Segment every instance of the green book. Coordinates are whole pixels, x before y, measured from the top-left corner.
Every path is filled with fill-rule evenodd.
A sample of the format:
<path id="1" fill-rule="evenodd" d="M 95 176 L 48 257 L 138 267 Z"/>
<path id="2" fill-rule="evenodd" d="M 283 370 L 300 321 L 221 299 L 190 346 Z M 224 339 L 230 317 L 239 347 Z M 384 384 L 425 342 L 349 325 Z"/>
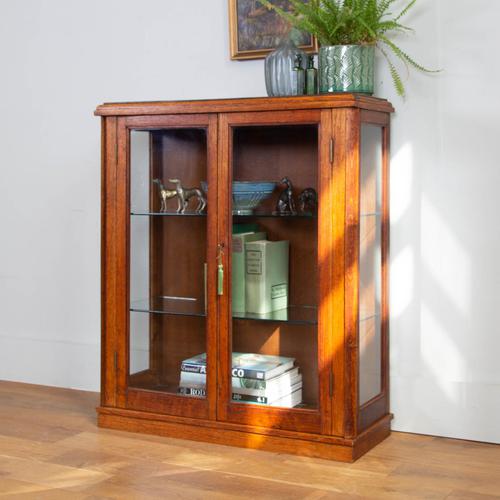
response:
<path id="1" fill-rule="evenodd" d="M 288 305 L 289 259 L 289 241 L 273 241 L 262 240 L 247 242 L 245 246 L 246 262 L 246 312 L 260 314 L 264 314 L 289 307 Z"/>
<path id="2" fill-rule="evenodd" d="M 233 224 L 232 231 L 233 235 L 234 234 L 253 232 L 258 232 L 260 228 L 258 224 Z"/>
<path id="3" fill-rule="evenodd" d="M 233 234 L 232 239 L 232 310 L 235 312 L 245 312 L 246 308 L 245 293 L 245 243 L 256 240 L 261 240 L 266 238 L 266 233 L 262 232 L 255 232 L 250 232 Z"/>

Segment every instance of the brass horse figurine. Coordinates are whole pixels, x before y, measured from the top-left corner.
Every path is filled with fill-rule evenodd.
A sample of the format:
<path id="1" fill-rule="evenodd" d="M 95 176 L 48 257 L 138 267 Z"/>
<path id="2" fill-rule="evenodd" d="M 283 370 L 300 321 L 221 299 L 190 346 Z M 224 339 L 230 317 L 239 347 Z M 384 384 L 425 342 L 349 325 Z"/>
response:
<path id="1" fill-rule="evenodd" d="M 198 200 L 198 204 L 195 210 L 196 212 L 201 213 L 205 209 L 207 202 L 205 197 L 200 189 L 196 188 L 183 188 L 180 179 L 169 179 L 168 181 L 176 186 L 175 190 L 178 197 L 178 206 L 177 213 L 184 213 L 188 205 L 189 200 L 193 197 L 196 197 Z"/>
<path id="2" fill-rule="evenodd" d="M 158 185 L 159 189 L 161 203 L 160 208 L 160 212 L 166 212 L 167 210 L 167 200 L 174 198 L 177 196 L 177 192 L 175 189 L 173 190 L 166 189 L 160 180 L 161 179 L 154 179 L 153 182 L 154 183 Z"/>

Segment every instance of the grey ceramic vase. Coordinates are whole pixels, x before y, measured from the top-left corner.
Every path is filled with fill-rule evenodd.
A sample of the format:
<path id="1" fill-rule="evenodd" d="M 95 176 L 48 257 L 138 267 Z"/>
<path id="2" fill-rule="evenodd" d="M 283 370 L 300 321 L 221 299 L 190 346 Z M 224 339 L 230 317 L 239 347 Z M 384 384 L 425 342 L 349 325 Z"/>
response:
<path id="1" fill-rule="evenodd" d="M 374 90 L 374 69 L 375 47 L 367 45 L 340 45 L 338 46 L 325 46 L 320 48 L 319 57 L 319 89 L 321 93 L 342 92 L 355 92 L 373 94 Z"/>
<path id="2" fill-rule="evenodd" d="M 301 55 L 304 66 L 306 59 L 306 54 L 296 46 L 293 40 L 293 34 L 284 38 L 276 49 L 266 57 L 265 64 L 265 79 L 267 92 L 269 96 L 284 96 L 299 95 L 294 68 L 297 55 Z"/>

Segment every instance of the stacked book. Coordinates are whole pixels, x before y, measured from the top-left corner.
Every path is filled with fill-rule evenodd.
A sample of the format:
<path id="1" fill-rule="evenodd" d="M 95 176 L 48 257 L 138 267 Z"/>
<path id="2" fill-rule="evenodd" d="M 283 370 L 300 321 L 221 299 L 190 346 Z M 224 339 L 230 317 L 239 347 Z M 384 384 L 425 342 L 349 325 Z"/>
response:
<path id="1" fill-rule="evenodd" d="M 232 307 L 233 315 L 240 316 L 244 313 L 265 314 L 288 308 L 289 254 L 289 241 L 268 241 L 266 233 L 258 230 L 258 225 L 233 225 L 232 248 Z"/>
<path id="2" fill-rule="evenodd" d="M 294 407 L 302 403 L 302 376 L 299 372 L 299 368 L 294 366 L 295 359 L 286 357 L 247 353 L 232 353 L 232 400 L 241 403 L 250 403 L 268 406 Z M 184 360 L 181 365 L 179 393 L 186 396 L 201 397 L 206 396 L 206 353 Z"/>

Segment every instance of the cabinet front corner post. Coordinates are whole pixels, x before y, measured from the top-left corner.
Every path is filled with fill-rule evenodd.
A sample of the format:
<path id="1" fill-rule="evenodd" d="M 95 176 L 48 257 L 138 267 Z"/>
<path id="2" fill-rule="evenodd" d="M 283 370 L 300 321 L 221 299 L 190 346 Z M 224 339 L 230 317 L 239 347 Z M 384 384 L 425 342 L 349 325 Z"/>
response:
<path id="1" fill-rule="evenodd" d="M 102 127 L 101 166 L 101 335 L 102 339 L 101 360 L 101 406 L 116 406 L 116 372 L 114 368 L 114 354 L 116 350 L 116 325 L 114 311 L 116 300 L 115 290 L 116 286 L 116 199 L 117 145 L 117 119 L 113 117 L 102 117 L 101 122 Z"/>
<path id="2" fill-rule="evenodd" d="M 231 215 L 231 201 L 230 197 L 231 189 L 232 138 L 228 115 L 221 113 L 218 117 L 218 137 L 217 200 L 217 240 L 213 255 L 220 258 L 217 263 L 222 265 L 225 270 L 222 286 L 222 294 L 217 296 L 217 301 L 219 324 L 219 348 L 218 357 L 217 420 L 227 420 L 227 407 L 230 396 L 231 379 L 230 374 L 231 330 L 230 307 L 230 280 L 229 257 L 231 250 L 231 243 L 230 239 L 232 223 Z"/>
<path id="3" fill-rule="evenodd" d="M 116 318 L 115 340 L 116 364 L 116 405 L 120 407 L 126 407 L 126 391 L 128 374 L 129 330 L 129 261 L 130 220 L 129 157 L 130 153 L 129 132 L 126 126 L 126 118 L 120 117 L 117 123 L 117 141 L 116 198 L 116 211 L 115 215 L 116 223 L 116 251 L 115 255 L 116 275 L 115 292 L 116 300 L 114 313 Z"/>
<path id="4" fill-rule="evenodd" d="M 345 211 L 345 339 L 345 434 L 346 438 L 355 438 L 358 432 L 359 376 L 359 350 L 358 330 L 359 308 L 359 234 L 360 212 L 360 163 L 361 133 L 361 113 L 359 109 L 351 108 L 347 110 L 346 123 L 346 146 L 345 191 L 346 202 Z"/>
<path id="5" fill-rule="evenodd" d="M 348 149 L 346 145 L 348 130 L 348 109 L 343 108 L 331 110 L 333 149 L 333 162 L 331 166 L 332 178 L 332 208 L 331 212 L 332 226 L 331 248 L 332 258 L 332 281 L 330 287 L 333 305 L 333 314 L 331 328 L 332 345 L 333 397 L 332 434 L 342 436 L 346 434 L 347 417 L 348 411 L 346 393 L 348 386 L 345 381 L 346 373 L 346 358 L 345 315 L 345 285 L 346 235 L 345 230 L 346 200 L 346 172 L 348 157 Z"/>
<path id="6" fill-rule="evenodd" d="M 321 430 L 323 434 L 335 434 L 336 430 L 333 415 L 335 388 L 335 371 L 334 362 L 336 354 L 336 340 L 332 332 L 337 328 L 339 319 L 336 315 L 337 292 L 334 288 L 335 278 L 334 264 L 337 256 L 335 228 L 336 215 L 338 198 L 335 164 L 334 145 L 336 139 L 332 124 L 332 110 L 326 109 L 321 111 L 321 120 L 319 144 L 318 193 L 320 202 L 318 206 L 318 262 L 319 292 L 318 345 L 320 390 Z"/>
<path id="7" fill-rule="evenodd" d="M 219 153 L 218 130 L 218 116 L 214 114 L 209 116 L 207 136 L 208 160 L 207 181 L 210 188 L 207 194 L 208 218 L 207 225 L 207 279 L 206 283 L 207 311 L 207 355 L 208 365 L 207 374 L 208 378 L 207 382 L 208 406 L 208 413 L 211 420 L 217 420 L 217 396 L 218 378 L 217 367 L 219 336 L 219 318 L 217 307 L 215 275 L 216 271 L 216 250 L 218 242 L 218 217 L 217 194 L 219 190 L 218 183 L 218 161 Z"/>

